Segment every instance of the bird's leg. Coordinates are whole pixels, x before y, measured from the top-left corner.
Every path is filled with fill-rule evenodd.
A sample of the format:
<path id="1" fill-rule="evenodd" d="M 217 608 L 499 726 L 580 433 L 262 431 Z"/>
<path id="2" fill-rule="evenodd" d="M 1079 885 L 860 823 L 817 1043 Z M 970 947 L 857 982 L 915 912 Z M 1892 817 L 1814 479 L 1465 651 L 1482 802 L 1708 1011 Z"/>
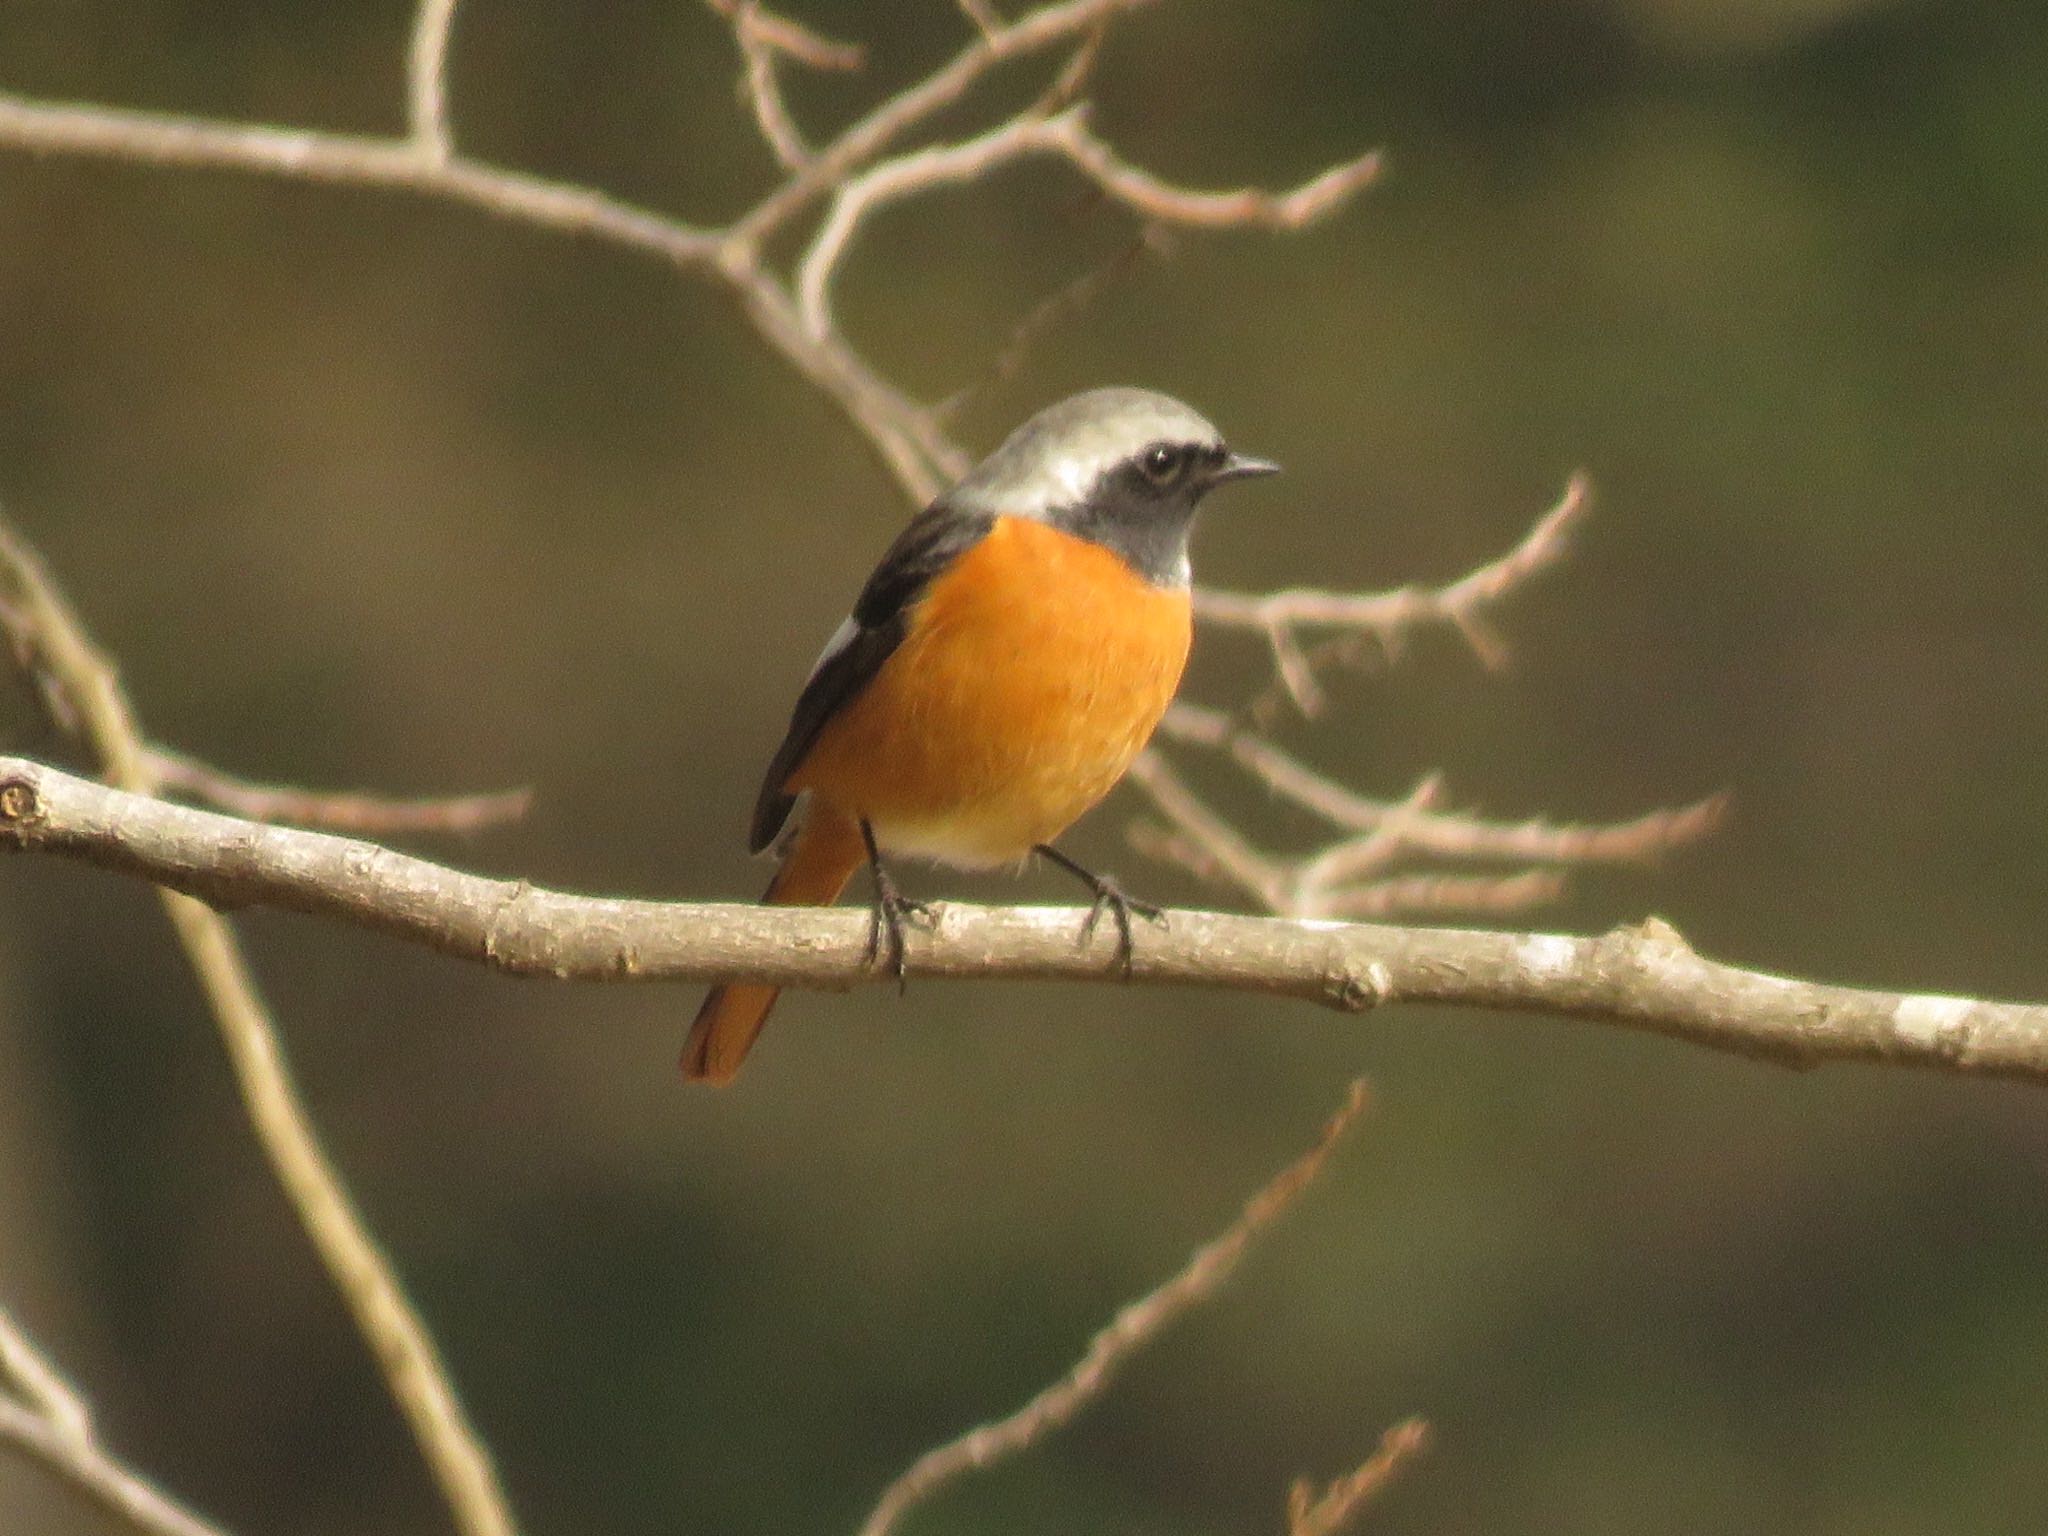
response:
<path id="1" fill-rule="evenodd" d="M 1128 897 L 1113 877 L 1096 874 L 1048 844 L 1038 844 L 1033 850 L 1079 879 L 1093 892 L 1094 901 L 1082 927 L 1080 937 L 1084 945 L 1090 941 L 1105 911 L 1111 915 L 1118 929 L 1118 959 L 1126 980 L 1131 976 L 1133 948 L 1131 917 L 1135 914 L 1163 926 L 1166 920 L 1163 908 Z"/>
<path id="2" fill-rule="evenodd" d="M 899 983 L 899 992 L 906 991 L 904 926 L 911 921 L 928 924 L 933 912 L 928 904 L 911 900 L 901 894 L 882 861 L 871 824 L 863 817 L 860 826 L 874 888 L 864 963 L 872 968 L 885 963 Z M 886 947 L 887 961 L 882 958 Z"/>

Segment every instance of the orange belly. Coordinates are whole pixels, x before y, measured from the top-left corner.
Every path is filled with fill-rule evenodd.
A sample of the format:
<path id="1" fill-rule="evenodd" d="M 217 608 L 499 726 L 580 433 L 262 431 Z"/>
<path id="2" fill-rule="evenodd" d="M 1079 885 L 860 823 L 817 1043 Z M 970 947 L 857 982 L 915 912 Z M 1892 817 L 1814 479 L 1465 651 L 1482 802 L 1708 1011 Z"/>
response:
<path id="1" fill-rule="evenodd" d="M 862 692 L 828 723 L 786 783 L 872 825 L 883 848 L 971 866 L 1013 862 L 1054 837 L 1109 791 L 1147 741 L 1178 686 L 1192 637 L 1188 595 L 1148 584 L 1110 551 L 1037 522 L 1006 517 L 939 578 L 911 615 L 906 638 Z"/>

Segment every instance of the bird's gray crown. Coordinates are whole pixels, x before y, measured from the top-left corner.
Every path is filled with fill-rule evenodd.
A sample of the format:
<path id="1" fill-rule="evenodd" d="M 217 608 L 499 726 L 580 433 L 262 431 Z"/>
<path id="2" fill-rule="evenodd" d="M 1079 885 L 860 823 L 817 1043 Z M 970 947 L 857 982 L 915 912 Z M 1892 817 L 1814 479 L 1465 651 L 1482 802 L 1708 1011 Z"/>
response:
<path id="1" fill-rule="evenodd" d="M 1117 387 L 1085 391 L 1044 409 L 1020 426 L 949 494 L 949 501 L 964 510 L 995 515 L 1042 517 L 1085 500 L 1104 475 L 1157 443 L 1221 445 L 1218 429 L 1192 409 L 1169 396 L 1137 388 Z"/>

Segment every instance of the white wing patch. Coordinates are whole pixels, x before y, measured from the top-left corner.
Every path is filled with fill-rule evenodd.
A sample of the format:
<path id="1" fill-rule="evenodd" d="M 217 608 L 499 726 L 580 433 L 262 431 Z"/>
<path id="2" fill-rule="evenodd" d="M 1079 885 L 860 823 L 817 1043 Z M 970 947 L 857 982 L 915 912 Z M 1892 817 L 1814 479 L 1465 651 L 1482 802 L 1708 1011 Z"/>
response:
<path id="1" fill-rule="evenodd" d="M 834 632 L 825 645 L 806 678 L 805 686 L 815 679 L 828 662 L 847 648 L 860 632 L 860 624 L 850 615 Z"/>

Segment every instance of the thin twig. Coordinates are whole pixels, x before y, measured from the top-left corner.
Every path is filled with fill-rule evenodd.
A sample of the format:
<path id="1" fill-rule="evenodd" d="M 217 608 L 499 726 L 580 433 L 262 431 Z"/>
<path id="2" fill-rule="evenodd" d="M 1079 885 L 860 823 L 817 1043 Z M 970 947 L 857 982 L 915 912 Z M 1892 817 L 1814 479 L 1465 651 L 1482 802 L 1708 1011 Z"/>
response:
<path id="1" fill-rule="evenodd" d="M 864 64 L 865 50 L 859 45 L 828 38 L 798 22 L 770 11 L 757 0 L 706 0 L 712 10 L 729 21 L 742 37 L 814 69 L 828 72 L 857 70 Z"/>
<path id="2" fill-rule="evenodd" d="M 1503 822 L 1440 811 L 1441 777 L 1430 774 L 1401 802 L 1362 796 L 1312 769 L 1222 711 L 1183 703 L 1174 705 L 1159 729 L 1163 738 L 1221 750 L 1279 796 L 1349 831 L 1375 832 L 1398 820 L 1402 850 L 1449 858 L 1495 858 L 1593 864 L 1647 863 L 1713 832 L 1727 816 L 1730 802 L 1726 795 L 1711 796 L 1685 806 L 1654 811 L 1623 822 L 1595 825 L 1550 822 L 1540 819 Z"/>
<path id="3" fill-rule="evenodd" d="M 1259 853 L 1219 816 L 1192 800 L 1183 783 L 1165 781 L 1156 763 L 1148 761 L 1136 780 L 1172 824 L 1171 834 L 1145 843 L 1149 850 L 1202 876 L 1238 885 L 1274 911 L 1306 916 L 1378 916 L 1446 909 L 1499 910 L 1541 897 L 1542 884 L 1518 884 L 1495 890 L 1483 885 L 1391 883 L 1363 888 L 1356 883 L 1410 857 L 1449 861 L 1500 860 L 1565 867 L 1647 863 L 1710 834 L 1726 819 L 1729 797 L 1720 795 L 1611 824 L 1587 825 L 1532 819 L 1506 822 L 1442 810 L 1442 776 L 1430 774 L 1402 801 L 1365 797 L 1314 770 L 1225 712 L 1179 703 L 1161 721 L 1162 738 L 1220 751 L 1282 799 L 1357 835 L 1292 860 Z M 1219 827 L 1230 834 L 1225 846 L 1213 847 Z M 1415 908 L 1397 904 L 1409 893 L 1421 899 Z"/>
<path id="4" fill-rule="evenodd" d="M 786 170 L 797 170 L 808 164 L 812 155 L 783 98 L 778 71 L 779 60 L 785 56 L 819 70 L 851 70 L 862 66 L 863 49 L 827 39 L 794 22 L 771 13 L 756 0 L 707 0 L 713 10 L 730 21 L 744 61 L 740 94 L 750 105 L 760 132 Z"/>
<path id="5" fill-rule="evenodd" d="M 1107 194 L 1147 218 L 1180 226 L 1212 229 L 1261 228 L 1279 231 L 1297 231 L 1336 212 L 1380 176 L 1385 157 L 1377 149 L 1329 168 L 1288 192 L 1275 193 L 1253 188 L 1217 191 L 1190 190 L 1165 181 L 1121 158 L 1085 126 L 1085 108 L 1077 117 L 1069 111 L 1046 120 L 1063 125 L 1057 147 Z"/>
<path id="6" fill-rule="evenodd" d="M 35 1347 L 10 1314 L 0 1308 L 0 1442 L 39 1462 L 97 1505 L 150 1536 L 224 1536 L 224 1532 L 170 1498 L 143 1477 L 115 1460 L 101 1445 L 83 1399 Z"/>
<path id="7" fill-rule="evenodd" d="M 787 169 L 797 169 L 808 163 L 811 153 L 782 96 L 777 71 L 777 55 L 774 50 L 751 39 L 748 29 L 741 27 L 740 32 L 745 66 L 742 79 L 742 94 L 752 107 L 758 128 L 781 164 Z"/>
<path id="8" fill-rule="evenodd" d="M 1109 29 L 1109 18 L 1102 18 L 1088 31 L 1043 95 L 1021 114 L 1026 117 L 1049 117 L 1079 101 L 1102 55 Z"/>
<path id="9" fill-rule="evenodd" d="M 60 734 L 68 737 L 77 733 L 77 717 L 62 687 L 42 662 L 39 651 L 39 638 L 24 603 L 8 597 L 4 581 L 0 581 L 0 635 L 4 635 L 10 659 L 17 673 L 31 689 L 46 718 Z"/>
<path id="10" fill-rule="evenodd" d="M 1590 481 L 1583 473 L 1572 476 L 1559 500 L 1543 514 L 1514 548 L 1454 581 L 1437 588 L 1406 587 L 1392 591 L 1362 594 L 1298 588 L 1255 594 L 1205 590 L 1197 603 L 1202 616 L 1217 624 L 1265 631 L 1273 623 L 1354 627 L 1391 635 L 1430 622 L 1463 623 L 1477 610 L 1500 599 L 1564 557 L 1569 538 L 1584 520 L 1591 503 Z"/>
<path id="11" fill-rule="evenodd" d="M 727 235 L 653 212 L 579 184 L 558 182 L 456 156 L 440 162 L 413 141 L 230 123 L 107 107 L 44 104 L 0 93 L 0 141 L 47 152 L 63 152 L 130 162 L 228 170 L 397 191 L 464 204 L 509 221 L 592 238 L 659 258 L 680 269 L 713 276 L 733 287 L 760 335 L 807 379 L 837 402 L 913 500 L 928 500 L 949 479 L 964 471 L 965 456 L 938 433 L 934 422 L 837 339 L 819 343 L 806 335 L 785 287 L 744 246 Z"/>
<path id="12" fill-rule="evenodd" d="M 1387 1430 L 1374 1454 L 1357 1468 L 1319 1491 L 1310 1480 L 1300 1479 L 1292 1486 L 1288 1503 L 1288 1536 L 1338 1536 L 1412 1459 L 1428 1447 L 1429 1427 L 1420 1419 L 1410 1419 Z"/>
<path id="13" fill-rule="evenodd" d="M 1084 311 L 1112 288 L 1129 277 L 1144 260 L 1169 254 L 1173 243 L 1163 227 L 1149 224 L 1134 239 L 1097 266 L 1082 272 L 1042 301 L 1016 323 L 1009 338 L 981 378 L 965 386 L 932 408 L 938 421 L 951 421 L 976 395 L 1010 381 L 1022 367 L 1037 343 L 1057 326 Z"/>
<path id="14" fill-rule="evenodd" d="M 412 137 L 432 161 L 444 163 L 453 155 L 452 135 L 447 106 L 447 54 L 458 0 L 420 0 L 408 56 L 408 119 Z"/>
<path id="15" fill-rule="evenodd" d="M 1297 229 L 1336 210 L 1372 180 L 1381 164 L 1376 152 L 1335 168 L 1284 194 L 1248 188 L 1219 192 L 1189 190 L 1164 182 L 1121 159 L 1086 127 L 1086 105 L 1077 103 L 1048 117 L 1020 116 L 971 139 L 950 145 L 936 146 L 886 160 L 838 185 L 827 217 L 799 266 L 795 286 L 805 327 L 814 338 L 833 332 L 828 286 L 860 224 L 878 210 L 905 197 L 981 179 L 998 166 L 1033 154 L 1060 154 L 1092 180 L 1101 191 L 1150 221 L 1180 227 Z"/>
<path id="16" fill-rule="evenodd" d="M 1343 840 L 1300 862 L 1295 873 L 1298 884 L 1306 890 L 1318 891 L 1381 874 L 1397 862 L 1408 846 L 1413 827 L 1432 812 L 1442 796 L 1442 775 L 1430 774 L 1419 781 L 1406 799 L 1385 804 L 1384 812 L 1374 824 L 1356 829 L 1358 835 Z"/>
<path id="17" fill-rule="evenodd" d="M 162 902 L 220 1029 L 253 1130 L 296 1213 L 347 1303 L 464 1536 L 512 1536 L 515 1528 L 488 1455 L 463 1412 L 427 1332 L 360 1219 L 318 1141 L 285 1066 L 276 1036 L 230 925 L 199 899 L 165 888 Z M 63 689 L 80 723 L 80 735 L 116 792 L 146 798 L 159 790 L 148 748 L 112 667 L 89 637 L 31 548 L 0 522 L 0 590 L 36 630 L 39 661 Z"/>
<path id="18" fill-rule="evenodd" d="M 987 38 L 997 37 L 1002 32 L 1002 22 L 987 0 L 956 0 L 961 10 L 970 22 Z"/>
<path id="19" fill-rule="evenodd" d="M 1274 892 L 1263 904 L 1279 915 L 1307 920 L 1340 919 L 1385 921 L 1420 917 L 1516 914 L 1557 901 L 1568 883 L 1560 871 L 1537 869 L 1501 875 L 1461 876 L 1434 872 L 1319 888 L 1304 877 L 1297 866 L 1264 865 L 1260 888 Z M 1141 821 L 1128 828 L 1133 847 L 1162 863 L 1176 865 L 1211 883 L 1247 885 L 1245 877 L 1221 851 L 1215 833 L 1198 831 L 1184 821 L 1172 828 Z"/>
<path id="20" fill-rule="evenodd" d="M 910 1509 L 931 1498 L 969 1471 L 984 1469 L 1020 1453 L 1071 1421 L 1076 1413 L 1106 1392 L 1120 1366 L 1185 1313 L 1209 1299 L 1230 1277 L 1253 1242 L 1296 1202 L 1324 1167 L 1334 1148 L 1368 1103 L 1366 1084 L 1358 1080 L 1310 1150 L 1257 1193 L 1227 1230 L 1195 1252 L 1181 1270 L 1158 1287 L 1122 1308 L 1065 1376 L 1040 1391 L 1012 1414 L 977 1428 L 922 1455 L 886 1489 L 858 1536 L 887 1536 Z"/>
<path id="21" fill-rule="evenodd" d="M 105 1454 L 94 1441 L 69 1438 L 47 1419 L 14 1402 L 0 1399 L 0 1440 L 41 1462 L 102 1508 L 152 1536 L 225 1536 L 221 1528 L 211 1525 Z"/>
<path id="22" fill-rule="evenodd" d="M 1566 889 L 1566 878 L 1558 871 L 1538 869 L 1499 875 L 1470 876 L 1434 873 L 1364 881 L 1305 892 L 1293 905 L 1302 917 L 1356 920 L 1381 920 L 1451 916 L 1504 916 L 1523 913 L 1558 901 Z"/>
<path id="23" fill-rule="evenodd" d="M 60 1433 L 75 1439 L 89 1439 L 93 1433 L 90 1414 L 81 1396 L 66 1382 L 51 1362 L 38 1350 L 11 1314 L 0 1308 L 0 1378 L 13 1387 L 31 1409 L 45 1417 Z"/>
<path id="24" fill-rule="evenodd" d="M 139 750 L 139 765 L 155 792 L 186 798 L 254 820 L 286 823 L 332 831 L 384 836 L 408 833 L 474 833 L 522 819 L 531 809 L 534 794 L 529 789 L 447 797 L 394 797 L 370 794 L 319 792 L 298 787 L 262 783 L 224 772 L 183 753 L 145 742 Z M 0 629 L 17 670 L 30 680 L 51 724 L 66 737 L 78 737 L 83 725 L 65 682 L 42 658 L 42 649 L 50 634 L 50 616 L 44 605 L 26 595 L 32 585 L 55 591 L 47 572 L 23 542 L 0 521 Z M 80 658 L 72 658 L 73 677 Z"/>
<path id="25" fill-rule="evenodd" d="M 1215 711 L 1178 704 L 1162 724 L 1162 736 L 1222 750 L 1285 798 L 1358 835 L 1288 858 L 1257 848 L 1233 823 L 1206 803 L 1155 747 L 1140 755 L 1129 775 L 1167 825 L 1134 824 L 1130 841 L 1149 856 L 1184 868 L 1201 879 L 1236 888 L 1275 914 L 1299 917 L 1407 918 L 1426 914 L 1522 911 L 1562 895 L 1566 871 L 1586 866 L 1646 863 L 1709 834 L 1726 818 L 1725 795 L 1603 826 L 1535 820 L 1504 822 L 1439 810 L 1441 777 L 1428 775 L 1404 801 L 1373 800 L 1347 791 Z M 1387 878 L 1390 867 L 1414 857 L 1447 862 L 1505 861 L 1542 866 L 1507 875 L 1456 876 L 1440 869 Z"/>
<path id="26" fill-rule="evenodd" d="M 530 789 L 441 797 L 396 797 L 373 794 L 312 791 L 297 787 L 262 783 L 225 772 L 169 748 L 145 747 L 145 758 L 161 793 L 202 803 L 251 820 L 280 823 L 345 833 L 386 836 L 407 833 L 474 833 L 518 821 L 530 812 L 534 797 Z"/>
<path id="27" fill-rule="evenodd" d="M 1276 666 L 1286 690 L 1305 714 L 1315 715 L 1323 702 L 1313 679 L 1314 661 L 1338 654 L 1327 647 L 1311 656 L 1299 651 L 1297 636 L 1302 629 L 1337 630 L 1376 638 L 1384 650 L 1395 650 L 1414 629 L 1447 624 L 1460 633 L 1485 665 L 1496 670 L 1506 664 L 1507 649 L 1488 624 L 1488 614 L 1501 600 L 1559 562 L 1591 507 L 1591 483 L 1584 473 L 1572 475 L 1562 495 L 1514 548 L 1454 581 L 1432 588 L 1411 586 L 1385 592 L 1359 593 L 1300 588 L 1264 593 L 1243 593 L 1204 588 L 1194 594 L 1195 611 L 1209 625 L 1249 630 L 1266 638 L 1276 653 Z M 1283 654 L 1283 647 L 1297 647 L 1292 666 Z"/>
<path id="28" fill-rule="evenodd" d="M 1068 0 L 1042 6 L 992 33 L 984 33 L 946 65 L 883 103 L 853 124 L 732 226 L 729 237 L 736 245 L 751 250 L 910 131 L 957 102 L 996 67 L 1084 35 L 1103 22 L 1147 4 L 1153 0 Z"/>
<path id="29" fill-rule="evenodd" d="M 1236 887 L 1269 911 L 1287 913 L 1292 900 L 1294 881 L 1290 868 L 1258 851 L 1229 821 L 1203 801 L 1157 748 L 1148 748 L 1135 760 L 1127 776 L 1168 819 L 1173 833 L 1187 841 L 1182 847 L 1171 834 L 1164 843 L 1155 841 L 1142 822 L 1129 829 L 1133 843 L 1154 856 L 1170 856 L 1203 878 Z"/>

